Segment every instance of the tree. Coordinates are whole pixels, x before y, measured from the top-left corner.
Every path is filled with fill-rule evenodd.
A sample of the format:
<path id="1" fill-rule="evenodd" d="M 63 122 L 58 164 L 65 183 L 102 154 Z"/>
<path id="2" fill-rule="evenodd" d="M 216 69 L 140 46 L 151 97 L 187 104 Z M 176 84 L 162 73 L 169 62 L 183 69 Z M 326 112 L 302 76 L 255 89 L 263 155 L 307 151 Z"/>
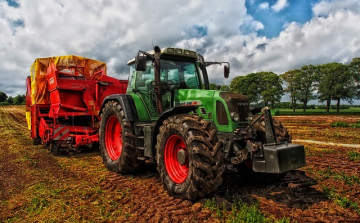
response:
<path id="1" fill-rule="evenodd" d="M 350 71 L 354 77 L 356 90 L 357 90 L 356 97 L 356 98 L 360 99 L 360 57 L 356 57 L 358 58 L 352 58 L 354 59 L 350 62 L 349 67 Z"/>
<path id="2" fill-rule="evenodd" d="M 8 96 L 7 97 L 6 93 L 0 91 L 0 102 L 5 102 L 7 100 Z"/>
<path id="3" fill-rule="evenodd" d="M 299 93 L 299 101 L 303 103 L 303 111 L 306 112 L 306 107 L 308 102 L 311 100 L 316 98 L 313 92 L 316 90 L 315 86 L 316 86 L 318 79 L 318 77 L 316 69 L 313 65 L 306 65 L 308 66 L 303 66 L 300 70 L 301 75 L 300 78 L 298 87 Z"/>
<path id="4" fill-rule="evenodd" d="M 217 90 L 217 85 L 214 83 L 210 83 L 209 86 L 210 90 Z"/>
<path id="5" fill-rule="evenodd" d="M 252 73 L 245 76 L 238 76 L 233 79 L 230 84 L 230 88 L 231 92 L 247 95 L 248 98 L 250 103 L 256 103 L 260 100 L 261 96 L 259 91 L 258 86 L 260 82 L 260 76 L 256 73 Z"/>
<path id="6" fill-rule="evenodd" d="M 331 100 L 337 100 L 337 112 L 339 112 L 340 104 L 340 100 L 345 100 L 352 103 L 357 94 L 356 77 L 356 73 L 352 72 L 350 66 L 339 63 L 329 63 L 318 66 L 319 79 L 318 92 L 318 97 L 321 102 L 326 101 L 326 111 L 329 112 Z"/>
<path id="7" fill-rule="evenodd" d="M 9 96 L 7 100 L 7 101 L 9 104 L 13 104 L 14 100 L 12 96 Z"/>
<path id="8" fill-rule="evenodd" d="M 258 73 L 260 76 L 260 80 L 259 89 L 261 97 L 267 107 L 270 102 L 273 109 L 275 105 L 275 102 L 280 102 L 281 96 L 282 95 L 283 95 L 282 81 L 280 77 L 276 74 L 272 72 L 262 72 Z"/>
<path id="9" fill-rule="evenodd" d="M 332 99 L 337 100 L 337 112 L 339 112 L 340 104 L 340 100 L 345 100 L 352 104 L 353 100 L 356 96 L 357 94 L 356 77 L 354 73 L 350 70 L 348 65 L 343 65 L 345 64 L 337 63 L 339 64 L 334 64 L 333 71 L 333 75 L 337 75 L 337 80 L 333 87 L 333 92 L 334 94 Z"/>
<path id="10" fill-rule="evenodd" d="M 24 95 L 16 95 L 18 96 L 14 97 L 13 104 L 19 105 L 24 103 L 25 101 L 26 96 Z"/>
<path id="11" fill-rule="evenodd" d="M 318 91 L 318 98 L 320 102 L 322 102 L 326 101 L 326 112 L 329 112 L 330 107 L 331 103 L 331 99 L 332 99 L 334 94 L 333 89 L 334 91 L 333 86 L 334 86 L 337 80 L 337 76 L 333 74 L 334 71 L 332 70 L 334 66 L 337 66 L 334 64 L 329 64 L 331 63 L 327 64 L 319 65 L 317 66 L 319 78 Z"/>
<path id="12" fill-rule="evenodd" d="M 232 92 L 238 93 L 246 95 L 251 103 L 256 103 L 263 99 L 266 107 L 270 102 L 274 107 L 275 102 L 280 101 L 283 90 L 281 86 L 282 82 L 278 75 L 272 72 L 259 72 L 257 73 L 252 73 L 245 76 L 240 76 L 236 77 L 231 81 L 230 88 Z"/>
<path id="13" fill-rule="evenodd" d="M 230 91 L 230 87 L 226 85 L 221 85 L 223 86 L 217 85 L 214 83 L 210 83 L 210 87 L 209 85 L 210 90 L 215 90 L 226 91 Z"/>
<path id="14" fill-rule="evenodd" d="M 230 87 L 227 85 L 223 85 L 220 87 L 220 91 L 228 91 L 229 92 L 230 91 Z"/>
<path id="15" fill-rule="evenodd" d="M 284 73 L 285 74 L 280 75 L 283 80 L 284 80 L 286 84 L 286 88 L 283 90 L 286 92 L 290 95 L 293 112 L 295 112 L 296 108 L 296 105 L 297 101 L 300 97 L 300 92 L 299 88 L 301 77 L 301 71 L 297 69 L 293 70 L 291 70 Z"/>

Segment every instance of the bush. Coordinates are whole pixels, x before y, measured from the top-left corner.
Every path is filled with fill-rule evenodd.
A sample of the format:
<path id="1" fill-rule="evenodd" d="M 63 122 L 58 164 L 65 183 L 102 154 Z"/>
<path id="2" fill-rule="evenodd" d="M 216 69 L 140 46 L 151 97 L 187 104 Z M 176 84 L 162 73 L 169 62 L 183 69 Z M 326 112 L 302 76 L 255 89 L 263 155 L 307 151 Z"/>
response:
<path id="1" fill-rule="evenodd" d="M 11 105 L 6 101 L 4 102 L 0 102 L 0 106 L 2 106 Z"/>
<path id="2" fill-rule="evenodd" d="M 281 103 L 276 103 L 274 107 L 275 108 L 288 109 L 292 109 L 292 106 L 291 102 L 279 102 Z"/>
<path id="3" fill-rule="evenodd" d="M 344 122 L 340 121 L 336 122 L 331 123 L 331 127 L 349 127 L 350 126 L 349 123 Z"/>
<path id="4" fill-rule="evenodd" d="M 348 105 L 341 105 L 340 104 L 339 109 L 348 109 L 351 107 Z M 318 105 L 317 108 L 320 109 L 326 109 L 326 105 Z M 330 105 L 330 109 L 337 109 L 337 106 L 335 105 Z"/>

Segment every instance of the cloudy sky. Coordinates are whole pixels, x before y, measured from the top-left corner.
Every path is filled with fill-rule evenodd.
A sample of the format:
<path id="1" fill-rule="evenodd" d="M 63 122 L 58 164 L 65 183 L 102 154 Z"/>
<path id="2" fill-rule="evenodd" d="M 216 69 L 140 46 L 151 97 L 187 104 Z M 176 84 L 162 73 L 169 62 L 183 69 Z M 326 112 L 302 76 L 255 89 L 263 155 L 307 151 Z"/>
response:
<path id="1" fill-rule="evenodd" d="M 153 42 L 161 47 L 172 46 L 191 49 L 200 52 L 209 61 L 228 61 L 232 64 L 230 78 L 226 80 L 221 77 L 222 70 L 217 66 L 211 69 L 210 81 L 219 84 L 228 84 L 236 76 L 262 71 L 270 71 L 280 74 L 288 70 L 311 64 L 315 65 L 331 62 L 348 63 L 353 57 L 360 57 L 360 0 L 234 0 L 214 1 L 198 0 L 194 1 L 178 0 L 119 1 L 113 0 L 93 1 L 79 0 L 0 0 L 0 90 L 12 96 L 25 93 L 25 79 L 32 63 L 36 58 L 72 54 L 91 58 L 107 62 L 109 75 L 126 80 L 128 69 L 126 62 L 137 54 L 137 50 L 150 50 Z"/>

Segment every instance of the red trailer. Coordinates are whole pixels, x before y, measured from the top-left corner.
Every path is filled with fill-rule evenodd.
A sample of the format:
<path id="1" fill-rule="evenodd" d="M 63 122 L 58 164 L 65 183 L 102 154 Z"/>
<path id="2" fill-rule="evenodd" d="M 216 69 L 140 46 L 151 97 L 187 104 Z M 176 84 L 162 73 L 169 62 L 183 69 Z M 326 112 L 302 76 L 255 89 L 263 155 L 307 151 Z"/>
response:
<path id="1" fill-rule="evenodd" d="M 50 145 L 51 152 L 58 153 L 63 150 L 70 150 L 77 149 L 83 145 L 90 145 L 95 144 L 99 141 L 98 137 L 99 123 L 100 119 L 99 114 L 102 103 L 106 96 L 117 94 L 125 94 L 127 86 L 127 80 L 119 80 L 106 75 L 106 64 L 102 62 L 78 56 L 68 55 L 70 56 L 62 56 L 36 59 L 31 68 L 31 76 L 27 77 L 26 110 L 26 115 L 29 127 L 34 144 L 45 144 Z"/>

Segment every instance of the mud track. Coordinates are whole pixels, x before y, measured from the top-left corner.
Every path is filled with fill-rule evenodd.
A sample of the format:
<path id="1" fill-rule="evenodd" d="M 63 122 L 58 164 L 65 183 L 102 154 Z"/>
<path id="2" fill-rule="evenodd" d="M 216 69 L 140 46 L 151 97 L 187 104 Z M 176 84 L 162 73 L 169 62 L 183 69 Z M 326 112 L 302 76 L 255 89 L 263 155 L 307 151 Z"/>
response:
<path id="1" fill-rule="evenodd" d="M 328 196 L 323 187 L 332 188 L 338 196 L 347 198 L 353 203 L 360 204 L 360 182 L 356 181 L 360 171 L 360 161 L 349 159 L 348 151 L 360 152 L 357 148 L 340 147 L 332 145 L 317 145 L 313 143 L 305 143 L 307 155 L 307 166 L 299 170 L 290 171 L 281 181 L 272 184 L 250 183 L 243 179 L 235 172 L 226 169 L 223 183 L 217 192 L 204 199 L 194 202 L 172 198 L 164 190 L 155 166 L 150 164 L 143 172 L 131 175 L 120 175 L 107 171 L 103 165 L 98 151 L 54 158 L 43 146 L 32 146 L 22 106 L 0 107 L 0 150 L 0 222 L 14 221 L 21 222 L 54 220 L 55 221 L 138 222 L 212 222 L 227 221 L 232 205 L 239 200 L 248 203 L 259 202 L 259 209 L 268 217 L 273 220 L 285 217 L 292 222 L 359 222 L 360 218 L 355 207 L 340 205 L 336 198 Z M 343 117 L 314 118 L 308 117 L 278 117 L 292 134 L 294 139 L 353 144 L 360 140 L 359 134 L 348 128 L 337 130 L 340 135 L 344 132 L 352 137 L 344 139 L 330 138 L 323 140 L 328 135 L 317 129 L 330 129 L 330 121 L 343 120 Z M 225 216 L 218 218 L 216 211 L 203 206 L 210 198 L 220 204 L 225 204 L 224 209 Z M 43 186 L 39 197 L 47 199 L 47 203 L 37 207 L 36 211 L 31 212 L 34 201 L 33 194 L 39 194 L 33 188 L 39 185 Z M 355 176 L 355 181 L 347 182 L 337 176 Z M 351 118 L 346 120 L 356 122 L 357 117 Z M 44 195 L 47 188 L 49 188 L 49 196 Z M 310 131 L 315 132 L 308 138 Z"/>

